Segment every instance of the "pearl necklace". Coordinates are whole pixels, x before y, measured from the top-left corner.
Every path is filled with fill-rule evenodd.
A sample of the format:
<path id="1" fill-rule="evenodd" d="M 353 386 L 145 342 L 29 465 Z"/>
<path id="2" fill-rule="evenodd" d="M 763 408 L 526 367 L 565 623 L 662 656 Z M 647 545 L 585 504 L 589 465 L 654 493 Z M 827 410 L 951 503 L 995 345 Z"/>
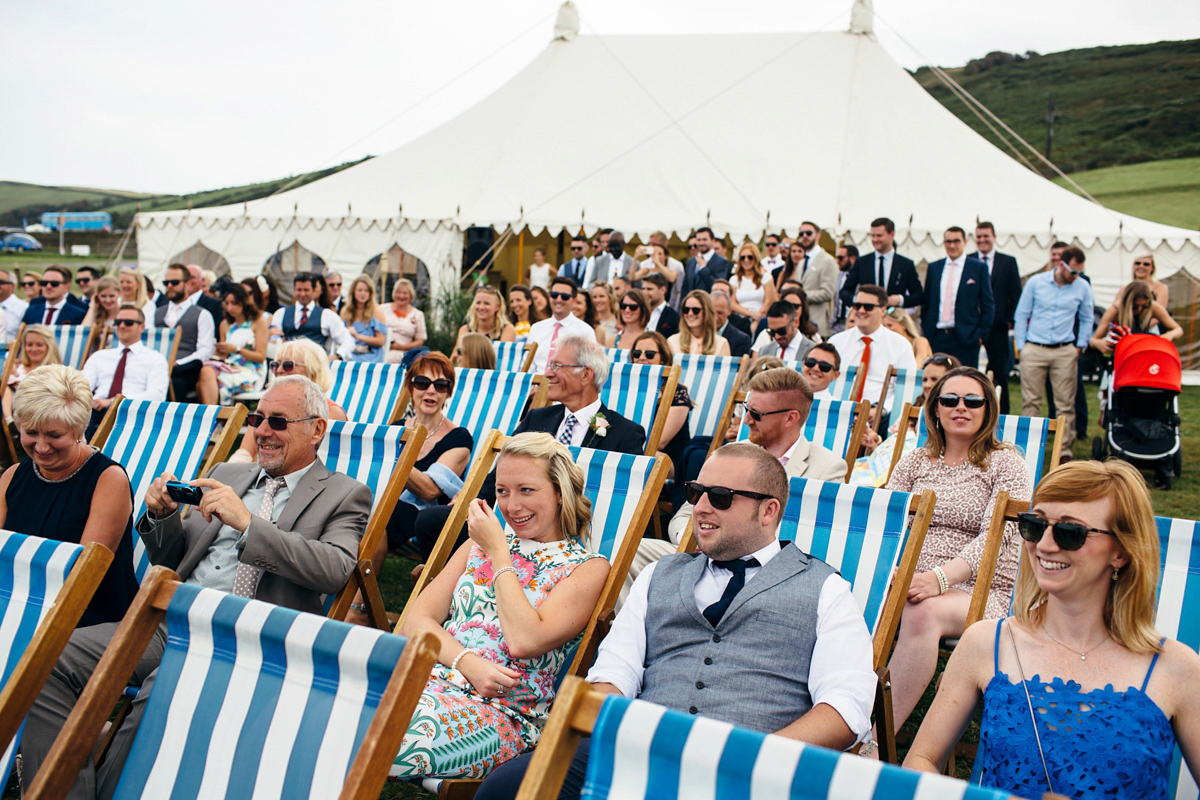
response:
<path id="1" fill-rule="evenodd" d="M 961 470 L 969 465 L 969 461 L 965 460 L 960 464 L 952 466 L 946 465 L 944 456 L 944 452 L 939 454 L 938 461 L 944 472 L 951 473 Z"/>
<path id="2" fill-rule="evenodd" d="M 1086 661 L 1087 654 L 1093 651 L 1106 643 L 1111 638 L 1107 633 L 1105 638 L 1098 644 L 1080 653 L 1080 657 L 1081 661 Z M 1051 634 L 1043 626 L 1042 630 L 1052 641 L 1068 650 L 1072 652 L 1079 652 L 1074 648 L 1067 645 L 1060 641 Z"/>

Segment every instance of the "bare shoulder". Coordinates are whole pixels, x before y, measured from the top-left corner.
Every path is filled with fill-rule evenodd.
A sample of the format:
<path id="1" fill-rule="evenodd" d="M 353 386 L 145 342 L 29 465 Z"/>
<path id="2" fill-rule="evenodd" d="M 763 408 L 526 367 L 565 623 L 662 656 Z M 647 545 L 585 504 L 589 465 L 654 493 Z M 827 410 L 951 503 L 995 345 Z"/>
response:
<path id="1" fill-rule="evenodd" d="M 952 654 L 950 663 L 954 668 L 956 673 L 969 675 L 971 682 L 982 688 L 990 679 L 995 670 L 995 651 L 997 644 L 997 625 L 1000 621 L 993 619 L 985 619 L 970 626 L 962 635 Z M 1011 619 L 1005 621 L 1005 625 L 1013 624 Z"/>
<path id="2" fill-rule="evenodd" d="M 1200 655 L 1185 644 L 1169 638 L 1164 644 L 1162 652 L 1159 658 L 1157 669 L 1162 670 L 1173 684 L 1181 686 L 1185 685 L 1194 687 L 1200 684 Z"/>

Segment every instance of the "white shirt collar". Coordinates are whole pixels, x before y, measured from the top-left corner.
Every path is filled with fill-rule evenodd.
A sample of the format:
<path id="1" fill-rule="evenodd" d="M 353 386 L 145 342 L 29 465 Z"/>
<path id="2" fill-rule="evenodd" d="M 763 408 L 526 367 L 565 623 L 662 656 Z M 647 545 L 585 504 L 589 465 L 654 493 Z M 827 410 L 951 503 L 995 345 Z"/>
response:
<path id="1" fill-rule="evenodd" d="M 746 559 L 753 557 L 758 560 L 760 566 L 764 566 L 780 552 L 782 547 L 778 538 L 778 530 L 776 530 L 776 538 L 764 547 L 741 558 Z M 708 569 L 712 570 L 717 569 L 714 565 L 712 559 L 708 560 Z"/>
<path id="2" fill-rule="evenodd" d="M 797 448 L 803 440 L 802 430 L 798 430 L 797 438 L 793 444 L 783 456 L 787 458 L 789 463 L 794 456 Z"/>
<path id="3" fill-rule="evenodd" d="M 203 290 L 199 290 L 194 293 L 188 296 L 188 300 L 193 304 L 197 304 L 201 295 L 203 294 Z"/>
<path id="4" fill-rule="evenodd" d="M 570 411 L 564 407 L 564 420 L 566 414 L 573 414 L 579 422 L 585 425 L 589 424 L 592 419 L 600 410 L 602 403 L 600 398 L 598 398 L 590 404 L 574 412 Z"/>
<path id="5" fill-rule="evenodd" d="M 299 482 L 316 463 L 316 458 L 309 464 L 282 477 L 290 493 L 294 492 Z M 265 471 L 260 471 L 258 479 L 256 481 L 256 485 L 260 485 L 265 478 L 269 477 Z"/>

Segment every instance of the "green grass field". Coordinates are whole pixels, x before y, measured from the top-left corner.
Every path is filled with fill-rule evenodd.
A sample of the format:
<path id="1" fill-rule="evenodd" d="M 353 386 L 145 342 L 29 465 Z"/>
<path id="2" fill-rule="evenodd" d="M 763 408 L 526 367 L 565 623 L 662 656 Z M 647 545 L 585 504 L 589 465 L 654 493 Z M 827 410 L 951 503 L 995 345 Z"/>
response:
<path id="1" fill-rule="evenodd" d="M 1072 178 L 1104 205 L 1115 210 L 1150 220 L 1193 230 L 1200 230 L 1200 158 L 1181 158 L 1102 168 L 1073 174 Z M 1064 179 L 1056 177 L 1055 182 L 1073 191 Z"/>
<path id="2" fill-rule="evenodd" d="M 84 201 L 108 204 L 124 202 L 130 199 L 151 196 L 142 193 L 113 190 L 66 187 L 46 186 L 8 181 L 0 181 L 0 215 L 17 209 L 35 205 L 60 205 L 65 206 Z M 40 212 L 37 219 L 30 218 L 29 223 L 40 222 Z"/>

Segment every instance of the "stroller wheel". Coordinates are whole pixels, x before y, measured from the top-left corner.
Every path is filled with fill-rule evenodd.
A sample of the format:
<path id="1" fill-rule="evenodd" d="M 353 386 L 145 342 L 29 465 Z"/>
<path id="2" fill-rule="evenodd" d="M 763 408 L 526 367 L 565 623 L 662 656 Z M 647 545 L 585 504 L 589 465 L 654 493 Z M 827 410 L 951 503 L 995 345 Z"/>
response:
<path id="1" fill-rule="evenodd" d="M 1094 437 L 1092 444 L 1092 460 L 1102 461 L 1106 458 L 1107 454 L 1106 440 L 1103 435 Z"/>

